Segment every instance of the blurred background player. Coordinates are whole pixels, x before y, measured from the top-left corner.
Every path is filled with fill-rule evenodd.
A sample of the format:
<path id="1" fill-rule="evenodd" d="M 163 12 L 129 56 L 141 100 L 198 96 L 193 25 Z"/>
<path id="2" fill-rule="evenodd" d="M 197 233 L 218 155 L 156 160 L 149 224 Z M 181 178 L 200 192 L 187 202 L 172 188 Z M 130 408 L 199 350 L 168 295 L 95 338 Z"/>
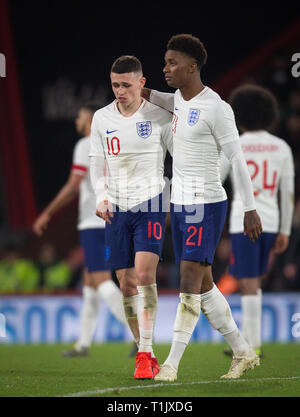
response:
<path id="1" fill-rule="evenodd" d="M 243 233 L 242 203 L 235 177 L 231 175 L 231 179 L 233 186 L 233 198 L 230 215 L 229 229 L 232 247 L 232 251 L 230 263 L 230 273 L 238 279 L 241 296 L 242 318 L 242 332 L 245 338 L 260 356 L 261 354 L 261 330 L 262 300 L 261 281 L 267 270 L 270 251 L 273 249 L 276 254 L 281 254 L 287 249 L 291 230 L 294 202 L 294 163 L 291 149 L 286 142 L 270 133 L 275 126 L 278 113 L 278 104 L 272 93 L 266 89 L 259 86 L 245 84 L 232 91 L 229 101 L 233 109 L 238 127 L 241 134 L 240 140 L 251 177 L 254 190 L 255 203 L 262 220 L 263 232 L 255 242 L 250 242 Z M 230 171 L 230 165 L 226 156 L 222 154 L 221 163 L 221 175 L 223 182 Z M 227 349 L 225 353 L 232 354 L 231 350 Z M 278 197 L 280 197 L 280 209 L 279 211 Z"/>
<path id="2" fill-rule="evenodd" d="M 108 270 L 105 261 L 105 222 L 97 217 L 95 211 L 95 195 L 90 181 L 89 164 L 90 135 L 91 123 L 95 111 L 99 109 L 98 104 L 88 103 L 80 108 L 75 122 L 77 132 L 84 136 L 76 143 L 73 154 L 73 160 L 70 175 L 64 186 L 36 220 L 33 226 L 33 230 L 36 235 L 42 236 L 54 214 L 73 200 L 79 192 L 79 217 L 77 226 L 80 234 L 80 243 L 83 249 L 85 262 L 83 281 L 83 304 L 81 322 L 80 336 L 73 350 L 62 352 L 63 356 L 85 356 L 89 355 L 89 350 L 97 323 L 100 299 L 104 301 L 116 318 L 126 324 L 120 289 L 113 281 L 110 270 Z"/>
<path id="3" fill-rule="evenodd" d="M 201 82 L 200 72 L 207 59 L 207 53 L 202 42 L 191 34 L 174 35 L 169 41 L 165 55 L 165 66 L 163 70 L 167 84 L 178 89 L 174 95 L 161 93 L 152 90 L 149 96 L 151 101 L 173 111 L 173 167 L 171 207 L 172 232 L 176 261 L 180 266 L 180 299 L 175 320 L 171 350 L 155 379 L 161 381 L 176 381 L 180 361 L 197 323 L 201 309 L 214 329 L 219 331 L 232 348 L 234 355 L 229 371 L 221 378 L 238 378 L 246 371 L 259 364 L 259 358 L 241 334 L 233 318 L 229 304 L 214 283 L 211 268 L 216 248 L 223 229 L 227 207 L 227 196 L 220 180 L 219 166 L 221 150 L 225 153 L 231 163 L 242 201 L 241 212 L 244 219 L 244 232 L 252 242 L 261 234 L 261 221 L 256 211 L 251 181 L 244 156 L 241 149 L 233 112 L 229 104 L 222 100 L 219 95 Z"/>
<path id="4" fill-rule="evenodd" d="M 159 367 L 152 348 L 154 326 L 157 312 L 157 296 L 156 275 L 157 265 L 161 254 L 164 236 L 166 210 L 163 206 L 162 195 L 165 186 L 164 173 L 164 161 L 167 150 L 172 148 L 171 113 L 144 100 L 140 95 L 145 82 L 140 61 L 135 56 L 121 56 L 113 63 L 110 76 L 112 88 L 116 100 L 95 113 L 92 124 L 90 160 L 92 182 L 97 198 L 97 214 L 106 221 L 106 238 L 108 265 L 116 270 L 123 296 L 126 318 L 139 348 L 136 358 L 136 369 L 134 375 L 135 379 L 152 379 L 158 371 Z M 106 189 L 103 180 L 105 162 L 108 170 Z"/>

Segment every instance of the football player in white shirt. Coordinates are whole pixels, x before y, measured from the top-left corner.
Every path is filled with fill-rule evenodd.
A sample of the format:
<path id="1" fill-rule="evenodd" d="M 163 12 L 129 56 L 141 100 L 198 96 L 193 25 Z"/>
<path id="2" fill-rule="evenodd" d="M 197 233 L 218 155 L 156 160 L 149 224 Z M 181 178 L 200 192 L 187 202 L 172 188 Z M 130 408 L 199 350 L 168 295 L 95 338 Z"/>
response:
<path id="1" fill-rule="evenodd" d="M 73 349 L 63 352 L 63 356 L 88 356 L 98 317 L 100 299 L 104 301 L 115 316 L 121 322 L 126 323 L 121 292 L 117 285 L 113 282 L 110 270 L 106 267 L 105 256 L 105 245 L 104 234 L 105 222 L 97 217 L 95 213 L 95 195 L 91 184 L 89 170 L 90 131 L 93 114 L 100 107 L 92 103 L 88 103 L 79 109 L 76 121 L 77 133 L 85 136 L 76 143 L 73 154 L 73 160 L 70 175 L 67 181 L 58 193 L 36 220 L 33 226 L 33 230 L 38 236 L 42 236 L 54 214 L 73 200 L 79 194 L 79 215 L 77 227 L 80 235 L 80 242 L 83 249 L 85 262 L 83 290 L 83 304 L 81 320 L 80 337 Z"/>
<path id="2" fill-rule="evenodd" d="M 165 184 L 163 176 L 164 170 L 164 160 L 168 149 L 172 153 L 171 113 L 141 98 L 141 91 L 145 83 L 140 62 L 135 56 L 121 56 L 113 63 L 110 74 L 112 89 L 116 98 L 114 102 L 96 112 L 92 124 L 90 160 L 92 181 L 97 197 L 97 214 L 106 221 L 106 252 L 108 264 L 111 268 L 116 270 L 122 292 L 125 311 L 129 326 L 139 347 L 136 359 L 136 369 L 134 375 L 135 379 L 151 379 L 157 374 L 159 367 L 152 348 L 152 342 L 157 306 L 156 268 L 161 254 L 164 234 L 166 211 L 165 202 L 162 196 Z M 104 167 L 106 162 L 107 168 L 107 179 L 105 184 L 104 177 Z"/>
<path id="3" fill-rule="evenodd" d="M 240 140 L 253 184 L 256 206 L 260 214 L 263 227 L 263 232 L 253 244 L 243 235 L 242 203 L 234 176 L 230 175 L 233 186 L 233 198 L 230 216 L 229 229 L 232 246 L 232 252 L 229 271 L 238 279 L 241 293 L 242 321 L 242 332 L 245 338 L 261 357 L 261 326 L 262 304 L 261 279 L 267 272 L 269 255 L 272 247 L 277 254 L 283 253 L 287 249 L 292 224 L 294 193 L 294 163 L 291 149 L 285 141 L 268 132 L 274 125 L 277 119 L 278 109 L 277 101 L 271 92 L 259 86 L 251 85 L 244 85 L 232 91 L 229 101 L 233 109 L 238 127 L 241 133 Z M 224 182 L 230 171 L 230 165 L 225 155 L 221 157 L 221 177 Z M 278 204 L 278 196 L 280 192 L 280 210 Z M 228 349 L 225 353 L 232 353 Z"/>
<path id="4" fill-rule="evenodd" d="M 232 317 L 230 306 L 213 281 L 211 266 L 216 248 L 223 229 L 227 206 L 227 197 L 221 183 L 219 167 L 221 150 L 225 153 L 231 163 L 243 204 L 244 216 L 244 231 L 252 241 L 258 238 L 262 230 L 259 216 L 256 212 L 251 181 L 239 141 L 239 137 L 231 107 L 220 98 L 218 94 L 201 82 L 200 71 L 207 58 L 206 50 L 198 38 L 185 34 L 173 36 L 168 43 L 165 55 L 165 66 L 163 70 L 168 85 L 177 89 L 174 95 L 151 90 L 150 101 L 173 111 L 173 169 L 171 205 L 172 232 L 176 259 L 181 269 L 180 300 L 174 325 L 173 340 L 170 353 L 154 380 L 171 381 L 176 380 L 179 363 L 199 318 L 201 309 L 214 328 L 220 332 L 233 350 L 233 360 L 228 373 L 222 378 L 238 378 L 247 370 L 259 364 L 259 357 L 244 339 Z"/>

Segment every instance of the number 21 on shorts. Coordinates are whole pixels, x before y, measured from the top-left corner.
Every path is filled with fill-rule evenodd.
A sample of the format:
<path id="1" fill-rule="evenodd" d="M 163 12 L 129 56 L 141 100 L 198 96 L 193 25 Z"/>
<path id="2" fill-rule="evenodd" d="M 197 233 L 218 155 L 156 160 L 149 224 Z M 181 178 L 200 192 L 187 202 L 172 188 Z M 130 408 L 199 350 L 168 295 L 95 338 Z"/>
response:
<path id="1" fill-rule="evenodd" d="M 186 245 L 191 246 L 196 246 L 200 247 L 201 246 L 202 238 L 203 226 L 202 226 L 198 229 L 196 226 L 192 225 L 188 227 L 187 232 L 189 233 L 189 237 L 186 240 Z"/>

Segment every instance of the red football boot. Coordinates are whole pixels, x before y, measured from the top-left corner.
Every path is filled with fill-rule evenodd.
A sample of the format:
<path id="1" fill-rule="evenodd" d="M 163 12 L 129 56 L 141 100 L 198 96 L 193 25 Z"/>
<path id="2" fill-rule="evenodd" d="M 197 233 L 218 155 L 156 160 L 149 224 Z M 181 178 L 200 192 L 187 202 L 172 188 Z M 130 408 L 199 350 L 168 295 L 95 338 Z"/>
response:
<path id="1" fill-rule="evenodd" d="M 151 363 L 153 374 L 153 378 L 159 373 L 160 369 L 157 359 L 154 357 L 151 358 Z"/>
<path id="2" fill-rule="evenodd" d="M 153 379 L 153 375 L 151 357 L 151 353 L 149 352 L 138 352 L 136 356 L 136 367 L 134 375 L 135 380 L 136 379 Z"/>

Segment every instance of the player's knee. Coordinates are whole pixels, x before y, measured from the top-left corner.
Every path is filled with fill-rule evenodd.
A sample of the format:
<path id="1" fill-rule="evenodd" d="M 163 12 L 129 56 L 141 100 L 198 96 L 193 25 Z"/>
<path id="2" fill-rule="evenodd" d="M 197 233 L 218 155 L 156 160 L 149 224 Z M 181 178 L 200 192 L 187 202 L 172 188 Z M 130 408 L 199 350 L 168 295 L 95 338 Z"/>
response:
<path id="1" fill-rule="evenodd" d="M 117 273 L 117 277 L 119 281 L 120 287 L 120 289 L 124 297 L 129 297 L 137 294 L 137 282 L 136 277 L 131 275 L 124 272 L 125 273 Z"/>
<path id="2" fill-rule="evenodd" d="M 137 289 L 135 285 L 132 285 L 132 283 L 125 280 L 121 280 L 120 283 L 120 289 L 124 297 L 129 297 L 133 296 L 137 294 Z"/>
<path id="3" fill-rule="evenodd" d="M 181 266 L 180 275 L 181 275 L 180 284 L 180 288 L 182 293 L 200 293 L 201 286 L 203 278 L 203 271 L 199 263 L 195 262 L 183 262 Z"/>
<path id="4" fill-rule="evenodd" d="M 240 293 L 243 295 L 257 295 L 257 292 L 260 288 L 260 279 L 258 278 L 243 278 L 239 280 Z"/>
<path id="5" fill-rule="evenodd" d="M 181 264 L 180 270 L 181 276 L 187 279 L 189 279 L 195 277 L 195 276 L 203 278 L 204 274 L 205 276 L 205 271 L 204 266 L 202 266 L 199 262 L 189 261 L 182 261 Z"/>
<path id="6" fill-rule="evenodd" d="M 150 285 L 156 282 L 156 275 L 146 270 L 139 270 L 141 271 L 136 271 L 138 281 L 140 286 L 143 286 Z"/>

